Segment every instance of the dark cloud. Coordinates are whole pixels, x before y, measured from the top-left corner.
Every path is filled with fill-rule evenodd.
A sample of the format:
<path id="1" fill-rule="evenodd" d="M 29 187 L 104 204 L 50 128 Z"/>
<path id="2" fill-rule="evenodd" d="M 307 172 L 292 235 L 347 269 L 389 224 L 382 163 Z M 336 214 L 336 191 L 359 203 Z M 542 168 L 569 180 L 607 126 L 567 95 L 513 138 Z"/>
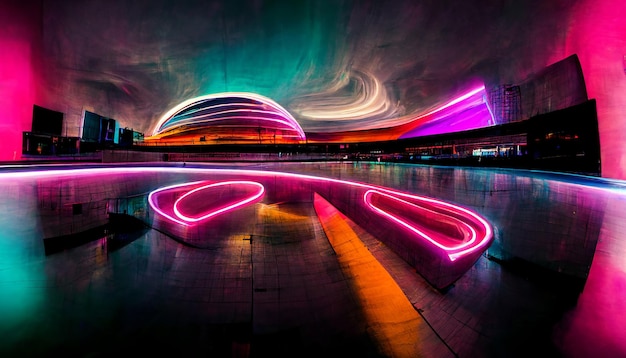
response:
<path id="1" fill-rule="evenodd" d="M 475 0 L 456 2 L 398 0 L 394 1 L 172 1 L 165 0 L 143 1 L 44 1 L 43 20 L 45 68 L 50 97 L 65 104 L 72 114 L 82 108 L 90 108 L 117 119 L 125 126 L 148 130 L 167 109 L 191 97 L 222 91 L 251 91 L 270 97 L 288 108 L 290 103 L 302 104 L 301 98 L 320 98 L 338 76 L 359 72 L 380 82 L 391 106 L 401 109 L 397 113 L 419 113 L 467 89 L 476 81 L 484 81 L 488 86 L 519 81 L 545 66 L 555 48 L 564 46 L 568 10 L 576 1 L 497 1 Z M 332 130 L 334 122 L 326 120 L 321 124 L 305 118 L 312 128 Z M 381 112 L 373 111 L 370 117 L 364 117 L 368 124 L 375 123 Z M 388 120 L 389 110 L 379 118 Z M 350 127 L 342 120 L 342 129 Z M 360 127 L 358 118 L 353 128 Z"/>

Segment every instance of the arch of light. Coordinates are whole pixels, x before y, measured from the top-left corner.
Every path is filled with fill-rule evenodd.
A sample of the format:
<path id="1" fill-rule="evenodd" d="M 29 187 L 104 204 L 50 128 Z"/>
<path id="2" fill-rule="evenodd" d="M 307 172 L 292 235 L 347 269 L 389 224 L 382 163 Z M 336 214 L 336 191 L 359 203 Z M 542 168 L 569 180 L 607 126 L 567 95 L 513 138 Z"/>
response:
<path id="1" fill-rule="evenodd" d="M 192 133 L 198 133 L 203 134 L 202 130 L 221 130 L 223 134 L 229 131 L 247 131 L 252 135 L 263 129 L 277 131 L 281 137 L 297 140 L 305 140 L 306 136 L 302 128 L 289 112 L 277 103 L 266 97 L 254 93 L 240 92 L 225 92 L 196 97 L 185 101 L 174 107 L 164 114 L 157 123 L 151 136 L 145 139 L 151 140 L 174 136 L 180 137 Z"/>

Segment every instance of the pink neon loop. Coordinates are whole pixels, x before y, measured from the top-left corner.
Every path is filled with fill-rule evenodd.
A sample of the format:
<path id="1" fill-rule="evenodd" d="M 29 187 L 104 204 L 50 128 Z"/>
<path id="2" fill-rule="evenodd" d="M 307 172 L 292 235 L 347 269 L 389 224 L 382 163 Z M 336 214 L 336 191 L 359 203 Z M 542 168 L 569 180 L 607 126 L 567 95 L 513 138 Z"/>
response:
<path id="1" fill-rule="evenodd" d="M 194 189 L 186 193 L 176 200 L 173 208 L 175 213 L 178 218 L 187 222 L 195 223 L 199 221 L 205 220 L 220 214 L 246 205 L 262 197 L 265 191 L 264 186 L 259 183 L 251 181 L 224 181 L 202 186 Z M 181 213 L 179 207 L 180 203 L 190 196 L 200 191 L 226 185 L 244 185 L 257 187 L 257 191 L 253 195 L 242 200 L 237 201 L 232 204 L 198 217 L 191 217 Z"/>
<path id="2" fill-rule="evenodd" d="M 366 204 L 372 209 L 379 214 L 386 217 L 400 225 L 408 229 L 427 241 L 445 251 L 448 255 L 451 261 L 455 261 L 461 254 L 474 250 L 470 247 L 477 241 L 477 234 L 475 229 L 463 221 L 453 216 L 427 209 L 416 204 L 399 198 L 388 193 L 392 192 L 386 190 L 387 193 L 378 190 L 370 189 L 364 193 L 363 198 Z M 467 232 L 470 239 L 459 241 L 458 245 L 449 246 L 442 243 L 432 236 L 428 234 L 406 221 L 380 208 L 373 204 L 371 198 L 373 194 L 380 195 L 407 206 L 410 208 L 417 208 L 454 221 Z M 392 194 L 413 198 L 412 199 L 426 202 L 441 204 L 442 202 L 401 193 L 396 192 Z M 458 250 L 469 248 L 460 252 Z M 457 207 L 452 206 L 453 209 L 457 209 Z"/>
<path id="3" fill-rule="evenodd" d="M 56 178 L 98 175 L 117 175 L 139 173 L 144 174 L 165 173 L 225 175 L 240 177 L 253 177 L 261 179 L 293 179 L 307 181 L 314 183 L 344 185 L 348 188 L 359 188 L 365 191 L 370 190 L 388 194 L 397 198 L 404 198 L 410 201 L 428 203 L 455 213 L 475 224 L 471 227 L 477 231 L 477 239 L 472 245 L 457 247 L 454 252 L 450 250 L 446 251 L 451 261 L 485 248 L 490 243 L 493 236 L 492 226 L 484 219 L 472 211 L 459 206 L 434 199 L 388 189 L 374 185 L 337 179 L 300 174 L 260 170 L 238 169 L 190 168 L 154 167 L 130 167 L 75 169 L 52 169 L 56 166 L 49 166 L 50 170 L 40 171 L 29 171 L 0 173 L 0 181 L 30 178 Z M 196 188 L 206 182 L 192 182 L 160 188 L 150 193 L 148 197 L 149 205 L 160 215 L 171 221 L 187 227 L 191 223 L 176 216 L 172 209 L 169 213 L 159 205 L 158 194 L 167 190 L 176 189 L 183 191 L 185 186 Z"/>
<path id="4" fill-rule="evenodd" d="M 365 203 L 369 208 L 411 231 L 424 240 L 444 251 L 450 260 L 454 261 L 463 256 L 484 248 L 489 244 L 493 236 L 492 228 L 487 221 L 470 210 L 439 200 L 397 191 L 362 183 L 330 178 L 326 178 L 300 174 L 251 170 L 227 169 L 190 169 L 175 169 L 187 172 L 194 171 L 203 172 L 226 173 L 233 175 L 251 175 L 261 177 L 274 177 L 291 178 L 346 185 L 350 187 L 365 189 L 363 196 Z M 415 207 L 420 206 L 414 202 L 420 202 L 440 208 L 444 211 L 455 213 L 456 217 L 440 213 L 446 217 L 453 219 L 469 233 L 469 240 L 463 240 L 457 245 L 446 245 L 407 222 L 381 209 L 370 203 L 370 197 L 374 193 L 382 195 L 409 207 Z M 168 219 L 183 225 L 189 225 L 187 221 L 164 215 Z M 462 220 L 469 220 L 476 225 L 476 229 L 471 225 Z M 151 198 L 150 204 L 155 210 L 157 206 Z M 476 230 L 480 230 L 480 235 Z"/>
<path id="5" fill-rule="evenodd" d="M 151 207 L 162 216 L 172 221 L 184 226 L 188 226 L 203 220 L 205 220 L 228 211 L 231 211 L 249 204 L 259 199 L 264 195 L 265 189 L 262 184 L 252 181 L 235 180 L 231 181 L 225 181 L 198 186 L 206 182 L 192 182 L 173 185 L 157 189 L 149 194 L 148 199 Z M 256 187 L 252 195 L 240 200 L 234 202 L 217 210 L 209 212 L 198 217 L 192 217 L 182 213 L 179 207 L 181 203 L 190 196 L 201 191 L 225 185 L 242 185 Z M 160 205 L 159 200 L 160 196 L 173 191 L 180 192 L 186 192 L 175 201 L 171 209 Z M 194 189 L 186 191 L 182 188 L 189 187 Z"/>
<path id="6" fill-rule="evenodd" d="M 160 193 L 164 192 L 178 188 L 189 186 L 194 186 L 203 182 L 190 182 L 188 183 L 178 184 L 160 188 L 151 192 L 148 196 L 148 201 L 150 205 L 157 213 L 166 218 L 181 225 L 186 226 L 190 225 L 187 222 L 180 220 L 174 217 L 163 210 L 161 208 L 158 204 L 158 197 Z"/>

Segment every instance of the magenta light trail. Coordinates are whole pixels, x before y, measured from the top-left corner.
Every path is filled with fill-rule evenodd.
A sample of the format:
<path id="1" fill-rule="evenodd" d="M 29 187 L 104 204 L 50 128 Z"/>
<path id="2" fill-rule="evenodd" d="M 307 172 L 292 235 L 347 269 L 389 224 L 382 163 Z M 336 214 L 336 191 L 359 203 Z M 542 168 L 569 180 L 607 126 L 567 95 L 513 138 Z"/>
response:
<path id="1" fill-rule="evenodd" d="M 487 97 L 484 85 L 470 91 L 465 94 L 458 97 L 431 111 L 414 118 L 410 121 L 417 122 L 411 129 L 400 135 L 400 138 L 408 138 L 454 132 L 480 128 L 497 124 L 486 97 Z"/>
<path id="2" fill-rule="evenodd" d="M 446 252 L 451 261 L 455 260 L 460 256 L 457 252 L 464 248 L 468 248 L 477 240 L 477 233 L 471 226 L 459 219 L 452 216 L 441 213 L 419 206 L 416 204 L 399 198 L 393 195 L 376 190 L 369 189 L 364 193 L 363 198 L 366 204 L 376 212 L 388 218 L 413 232 L 422 238 L 428 241 Z M 437 238 L 427 234 L 415 226 L 378 207 L 371 202 L 372 194 L 380 195 L 386 197 L 407 207 L 408 210 L 415 208 L 428 211 L 436 215 L 441 216 L 454 221 L 463 228 L 467 230 L 465 236 L 469 236 L 470 240 L 459 240 L 459 245 L 449 246 L 439 242 Z M 413 199 L 421 200 L 423 198 L 412 196 Z M 479 247 L 471 248 L 468 252 L 478 249 Z"/>
<path id="3" fill-rule="evenodd" d="M 158 205 L 158 197 L 160 193 L 183 187 L 192 186 L 203 183 L 201 180 L 197 182 L 191 182 L 163 187 L 149 193 L 148 198 L 149 205 L 159 214 L 164 217 L 176 223 L 180 224 L 184 226 L 188 226 L 189 224 L 182 220 L 177 219 L 165 211 L 161 209 L 160 205 Z"/>
<path id="4" fill-rule="evenodd" d="M 315 177 L 297 174 L 270 172 L 263 172 L 242 170 L 233 170 L 243 174 L 254 172 L 254 175 L 275 175 L 303 179 L 313 179 L 367 189 L 363 196 L 365 202 L 370 208 L 409 230 L 444 251 L 452 262 L 462 256 L 486 247 L 493 235 L 489 224 L 475 213 L 461 207 L 438 200 L 400 192 L 388 189 L 360 183 L 334 179 Z M 196 188 L 190 191 L 177 200 L 174 205 L 174 215 L 162 214 L 166 211 L 159 207 L 155 200 L 154 192 L 150 193 L 149 204 L 165 217 L 177 223 L 185 225 L 207 219 L 213 216 L 253 201 L 263 195 L 264 191 L 262 184 L 248 181 L 225 181 Z M 458 245 L 448 245 L 440 241 L 438 237 L 427 234 L 409 223 L 375 206 L 371 201 L 372 194 L 384 196 L 395 201 L 400 205 L 404 205 L 410 208 L 417 208 L 419 205 L 400 198 L 400 197 L 436 206 L 442 210 L 446 210 L 453 213 L 456 217 L 419 206 L 423 210 L 427 210 L 446 219 L 455 221 L 464 231 L 469 239 L 460 240 Z M 178 208 L 181 201 L 191 194 L 208 188 L 236 183 L 259 186 L 258 192 L 254 195 L 245 200 L 237 202 L 221 209 L 196 218 L 192 218 L 183 214 Z M 483 228 L 484 236 L 478 241 L 476 229 L 457 217 L 468 218 Z M 159 194 L 165 190 L 181 188 L 177 186 L 158 189 Z M 232 170 L 221 170 L 232 172 Z"/>
<path id="5" fill-rule="evenodd" d="M 110 167 L 108 168 L 96 168 L 60 170 L 56 169 L 35 171 L 0 173 L 0 180 L 8 180 L 20 178 L 38 178 L 53 177 L 57 179 L 70 176 L 88 176 L 97 175 L 108 176 L 118 174 L 181 173 L 214 174 L 231 176 L 230 181 L 242 181 L 241 177 L 252 177 L 260 179 L 282 178 L 309 181 L 316 183 L 326 183 L 349 187 L 362 189 L 366 191 L 371 190 L 394 197 L 394 200 L 414 201 L 432 205 L 443 210 L 447 210 L 463 217 L 476 225 L 477 235 L 471 245 L 464 243 L 455 249 L 462 250 L 453 252 L 453 248 L 441 243 L 437 245 L 432 242 L 435 247 L 445 250 L 451 262 L 463 256 L 485 248 L 490 242 L 493 237 L 493 231 L 490 224 L 476 213 L 462 207 L 439 200 L 401 192 L 373 185 L 337 179 L 290 173 L 257 170 L 237 169 L 191 168 L 150 167 Z M 193 190 L 200 187 L 204 182 L 195 182 L 173 185 L 157 189 L 148 195 L 148 203 L 158 214 L 175 223 L 188 227 L 192 222 L 178 216 L 173 209 L 165 209 L 160 206 L 158 200 L 159 194 L 167 190 L 175 189 L 186 192 L 185 187 L 192 187 L 188 190 Z M 398 225 L 406 226 L 394 219 Z M 430 238 L 437 243 L 436 238 Z"/>
<path id="6" fill-rule="evenodd" d="M 475 95 L 485 91 L 485 87 L 484 85 L 470 91 L 469 92 L 454 99 L 431 111 L 421 115 L 413 119 L 420 119 L 434 114 L 466 100 L 471 98 Z"/>
<path id="7" fill-rule="evenodd" d="M 183 178 L 193 178 L 188 182 L 157 188 L 148 194 L 148 204 L 162 221 L 164 230 L 174 230 L 174 236 L 182 232 L 183 240 L 204 230 L 219 230 L 225 222 L 211 220 L 261 200 L 288 199 L 292 195 L 299 200 L 315 193 L 326 195 L 329 202 L 366 230 L 375 230 L 385 224 L 386 230 L 377 234 L 382 242 L 386 242 L 385 231 L 394 233 L 394 238 L 388 243 L 394 245 L 392 249 L 406 260 L 435 287 L 442 288 L 450 284 L 470 268 L 493 239 L 493 230 L 487 221 L 472 211 L 443 201 L 358 182 L 300 174 L 259 170 L 203 168 L 199 167 L 159 167 L 119 166 L 61 170 L 51 165 L 51 170 L 0 172 L 0 183 L 4 181 L 49 179 L 54 180 L 96 180 L 101 177 L 116 181 L 148 179 L 141 190 L 152 190 L 151 184 L 162 181 L 161 175 L 181 174 Z M 200 227 L 198 232 L 179 231 L 179 228 L 188 228 L 195 225 L 209 225 L 205 228 Z M 356 196 L 363 199 L 348 203 L 342 201 Z M 409 251 L 399 252 L 405 246 Z M 228 224 L 223 229 L 230 230 Z"/>
<path id="8" fill-rule="evenodd" d="M 497 124 L 496 116 L 495 116 L 487 98 L 487 92 L 483 93 L 483 101 L 488 111 L 491 118 L 493 124 Z"/>
<path id="9" fill-rule="evenodd" d="M 265 189 L 263 185 L 257 182 L 249 181 L 224 181 L 202 186 L 186 193 L 175 201 L 173 209 L 177 217 L 187 222 L 195 223 L 207 219 L 225 212 L 237 209 L 253 202 L 262 197 L 265 191 Z M 189 196 L 208 189 L 228 185 L 249 186 L 256 187 L 257 191 L 251 196 L 241 200 L 236 201 L 231 204 L 198 217 L 191 217 L 181 213 L 179 206 L 183 200 L 187 199 Z"/>
<path id="10" fill-rule="evenodd" d="M 161 188 L 151 192 L 148 196 L 148 201 L 151 207 L 158 213 L 169 220 L 181 225 L 188 226 L 196 223 L 200 221 L 206 220 L 223 213 L 234 210 L 256 201 L 264 195 L 265 189 L 262 184 L 251 181 L 231 180 L 233 181 L 223 181 L 202 185 L 207 182 L 191 182 L 173 185 Z M 224 206 L 218 206 L 200 216 L 195 217 L 191 217 L 189 213 L 183 214 L 179 208 L 190 196 L 206 190 L 229 185 L 247 186 L 255 189 L 252 195 L 232 202 Z M 179 197 L 170 208 L 166 205 L 162 205 L 160 201 L 161 197 L 170 194 L 180 194 L 181 192 L 185 193 Z"/>

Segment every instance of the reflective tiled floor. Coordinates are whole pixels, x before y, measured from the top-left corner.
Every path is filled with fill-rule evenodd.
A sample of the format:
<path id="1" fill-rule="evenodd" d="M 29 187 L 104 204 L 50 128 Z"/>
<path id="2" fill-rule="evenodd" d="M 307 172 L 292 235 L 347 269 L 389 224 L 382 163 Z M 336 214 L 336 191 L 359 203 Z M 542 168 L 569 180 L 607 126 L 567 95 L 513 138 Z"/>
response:
<path id="1" fill-rule="evenodd" d="M 271 205 L 257 204 L 253 217 L 240 218 L 247 225 L 209 248 L 194 248 L 184 245 L 155 230 L 148 230 L 114 251 L 107 236 L 46 257 L 41 239 L 74 230 L 63 223 L 63 215 L 72 215 L 72 204 L 57 197 L 94 197 L 110 191 L 118 198 L 147 192 L 186 175 L 174 174 L 134 184 L 133 178 L 95 180 L 77 188 L 70 179 L 49 182 L 38 178 L 0 178 L 0 320 L 0 353 L 18 355 L 64 355 L 74 356 L 119 354 L 138 347 L 148 354 L 169 351 L 182 355 L 217 356 L 314 356 L 333 354 L 368 356 L 383 355 L 349 273 L 342 267 L 311 206 L 291 204 Z M 576 357 L 626 355 L 625 295 L 626 286 L 626 196 L 618 183 L 531 172 L 356 163 L 252 164 L 253 169 L 278 170 L 360 181 L 431 196 L 466 206 L 489 218 L 499 233 L 495 243 L 483 257 L 451 287 L 443 292 L 435 290 L 385 246 L 349 221 L 355 233 L 398 284 L 429 328 L 420 340 L 420 353 L 431 356 L 454 355 L 462 356 L 560 355 Z M 85 226 L 99 218 L 87 214 L 101 211 L 96 200 L 79 215 Z M 508 265 L 511 255 L 521 259 L 525 264 Z M 595 253 L 586 281 L 585 263 Z"/>

